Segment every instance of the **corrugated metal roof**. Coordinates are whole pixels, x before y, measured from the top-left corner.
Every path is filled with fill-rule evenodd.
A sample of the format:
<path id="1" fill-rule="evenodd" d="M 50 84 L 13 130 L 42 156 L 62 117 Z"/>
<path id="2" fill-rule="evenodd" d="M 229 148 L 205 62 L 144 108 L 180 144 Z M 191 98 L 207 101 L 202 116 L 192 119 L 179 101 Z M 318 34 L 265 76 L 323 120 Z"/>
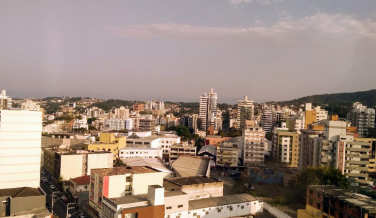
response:
<path id="1" fill-rule="evenodd" d="M 182 177 L 201 176 L 206 176 L 207 174 L 210 159 L 206 158 L 190 157 L 185 156 L 181 156 L 176 160 L 171 164 L 171 165 L 176 173 L 177 178 L 178 177 Z"/>

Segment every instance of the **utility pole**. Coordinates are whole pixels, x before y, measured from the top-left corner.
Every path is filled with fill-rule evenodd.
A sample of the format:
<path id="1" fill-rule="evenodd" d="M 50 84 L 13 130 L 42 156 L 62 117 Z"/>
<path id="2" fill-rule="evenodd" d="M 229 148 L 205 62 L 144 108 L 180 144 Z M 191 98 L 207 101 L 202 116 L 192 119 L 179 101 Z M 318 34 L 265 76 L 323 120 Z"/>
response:
<path id="1" fill-rule="evenodd" d="M 71 217 L 69 215 L 69 209 L 73 209 L 76 207 L 70 207 L 68 206 L 76 203 L 68 203 L 67 206 L 66 218 L 67 218 Z"/>
<path id="2" fill-rule="evenodd" d="M 52 200 L 50 201 L 52 201 L 51 210 L 52 216 L 53 214 L 53 208 L 55 200 L 55 194 L 59 192 L 60 191 L 54 191 L 56 192 L 52 192 L 51 196 Z"/>

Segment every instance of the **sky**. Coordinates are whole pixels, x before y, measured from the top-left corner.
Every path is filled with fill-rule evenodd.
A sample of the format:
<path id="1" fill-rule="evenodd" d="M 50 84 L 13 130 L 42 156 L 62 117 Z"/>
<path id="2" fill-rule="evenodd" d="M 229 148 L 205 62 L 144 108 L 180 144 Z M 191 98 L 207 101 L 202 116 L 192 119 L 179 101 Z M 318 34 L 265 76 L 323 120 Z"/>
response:
<path id="1" fill-rule="evenodd" d="M 213 88 L 218 94 L 219 102 L 234 103 L 245 95 L 258 102 L 288 100 L 309 95 L 369 90 L 376 88 L 376 0 L 185 0 L 139 0 L 135 1 L 95 0 L 34 1 L 4 0 L 0 2 L 0 89 L 7 89 L 7 94 L 14 97 L 76 96 L 106 98 L 116 98 L 132 100 L 199 101 L 199 96 Z"/>

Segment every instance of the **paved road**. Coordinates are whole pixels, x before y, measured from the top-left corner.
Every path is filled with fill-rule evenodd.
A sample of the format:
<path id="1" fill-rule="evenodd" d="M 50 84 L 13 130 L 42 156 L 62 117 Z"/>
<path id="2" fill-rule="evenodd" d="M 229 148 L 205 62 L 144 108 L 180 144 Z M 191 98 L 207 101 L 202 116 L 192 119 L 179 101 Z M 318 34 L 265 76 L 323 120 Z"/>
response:
<path id="1" fill-rule="evenodd" d="M 49 182 L 45 182 L 41 181 L 40 184 L 41 189 L 46 193 L 46 203 L 51 209 L 52 204 L 52 200 L 54 200 L 53 207 L 53 213 L 59 217 L 60 218 L 66 218 L 67 210 L 67 203 L 63 202 L 61 198 L 59 197 L 62 193 L 66 196 L 70 196 L 66 193 L 64 193 L 58 190 L 51 190 L 50 185 L 52 184 Z M 78 213 L 76 209 L 74 209 L 74 205 L 70 204 L 69 207 L 70 207 L 69 211 L 70 217 L 75 218 L 79 218 Z M 41 176 L 45 177 L 50 181 L 52 180 L 50 176 L 51 175 L 45 174 Z M 70 202 L 68 203 L 75 203 L 73 198 L 69 198 Z"/>

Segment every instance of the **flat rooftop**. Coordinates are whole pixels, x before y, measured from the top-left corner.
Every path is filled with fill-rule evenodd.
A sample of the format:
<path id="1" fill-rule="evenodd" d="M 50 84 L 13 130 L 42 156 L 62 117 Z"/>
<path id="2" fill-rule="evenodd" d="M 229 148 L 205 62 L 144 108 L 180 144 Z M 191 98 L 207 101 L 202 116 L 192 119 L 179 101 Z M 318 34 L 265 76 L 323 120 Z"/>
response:
<path id="1" fill-rule="evenodd" d="M 92 169 L 92 173 L 93 172 L 97 173 L 103 176 L 123 175 L 126 174 L 135 174 L 152 173 L 159 172 L 159 171 L 146 166 L 135 166 L 129 167 L 116 167 L 110 168 L 96 169 Z"/>
<path id="2" fill-rule="evenodd" d="M 183 192 L 178 190 L 173 190 L 175 191 L 167 191 L 164 193 L 165 197 L 170 197 L 182 195 L 186 195 L 187 194 Z"/>
<path id="3" fill-rule="evenodd" d="M 125 195 L 127 196 L 116 198 L 112 198 L 108 199 L 110 200 L 114 203 L 118 205 L 124 204 L 128 204 L 133 203 L 147 201 L 147 195 Z"/>
<path id="4" fill-rule="evenodd" d="M 193 185 L 209 183 L 214 183 L 221 182 L 220 180 L 213 178 L 204 177 L 200 176 L 193 176 L 191 177 L 184 177 L 174 178 L 166 179 L 170 182 L 180 186 L 187 185 Z"/>
<path id="5" fill-rule="evenodd" d="M 11 196 L 12 198 L 21 197 L 37 196 L 41 196 L 44 195 L 42 191 L 38 188 L 24 187 L 19 187 L 21 188 L 2 189 L 0 189 L 0 197 L 2 197 Z"/>
<path id="6" fill-rule="evenodd" d="M 214 207 L 227 205 L 234 204 L 244 203 L 249 202 L 256 201 L 259 200 L 254 197 L 254 196 L 247 194 L 239 194 L 235 195 L 231 195 L 219 197 L 206 198 L 197 200 L 193 200 L 189 201 L 189 210 L 202 209 L 200 208 Z"/>
<path id="7" fill-rule="evenodd" d="M 326 195 L 329 195 L 342 201 L 345 201 L 349 203 L 369 211 L 370 213 L 375 214 L 376 214 L 376 200 L 375 200 L 368 196 L 351 192 L 347 192 L 338 187 L 330 185 L 312 185 L 308 187 L 310 188 L 322 192 Z"/>

